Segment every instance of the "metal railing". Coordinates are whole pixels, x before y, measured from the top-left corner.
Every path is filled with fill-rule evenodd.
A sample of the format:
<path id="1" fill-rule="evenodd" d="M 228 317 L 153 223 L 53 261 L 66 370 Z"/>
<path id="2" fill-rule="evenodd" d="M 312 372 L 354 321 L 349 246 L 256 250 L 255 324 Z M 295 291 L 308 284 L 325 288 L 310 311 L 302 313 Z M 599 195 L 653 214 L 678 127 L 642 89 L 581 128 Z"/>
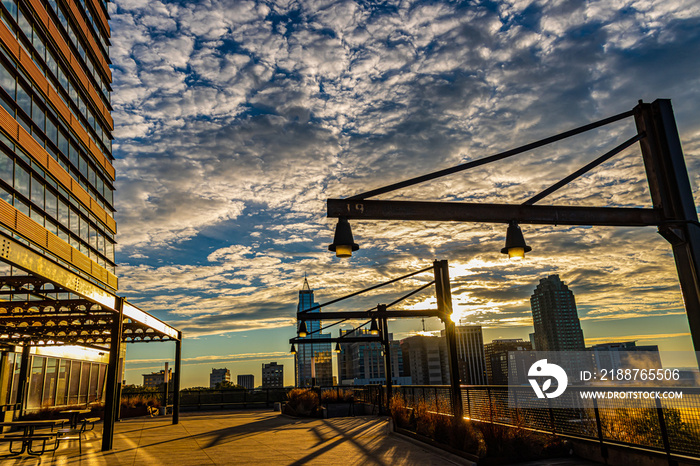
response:
<path id="1" fill-rule="evenodd" d="M 597 441 L 605 451 L 605 445 L 618 445 L 653 450 L 664 454 L 700 458 L 700 389 L 684 387 L 682 399 L 594 399 L 581 397 L 580 391 L 590 391 L 590 388 L 569 387 L 564 395 L 555 399 L 538 399 L 528 402 L 532 392 L 529 387 L 487 386 L 462 386 L 462 403 L 465 417 L 475 421 L 488 422 L 576 438 Z M 400 395 L 407 407 L 413 407 L 422 402 L 431 410 L 448 415 L 452 414 L 450 386 L 394 386 L 394 395 Z M 366 392 L 366 401 L 378 400 L 386 404 L 386 396 L 376 387 L 367 387 Z M 637 386 L 628 390 L 640 390 Z"/>

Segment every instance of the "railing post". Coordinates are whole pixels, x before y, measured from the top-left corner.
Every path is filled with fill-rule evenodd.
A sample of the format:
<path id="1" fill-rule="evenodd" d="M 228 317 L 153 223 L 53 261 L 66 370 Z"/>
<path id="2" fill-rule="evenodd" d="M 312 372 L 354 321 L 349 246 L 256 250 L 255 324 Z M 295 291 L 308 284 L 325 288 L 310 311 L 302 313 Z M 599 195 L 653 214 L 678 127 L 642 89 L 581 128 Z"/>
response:
<path id="1" fill-rule="evenodd" d="M 665 420 L 664 413 L 660 398 L 657 397 L 655 400 L 658 417 L 663 443 L 664 448 L 669 466 L 676 466 L 678 463 L 671 458 L 671 449 L 669 440 L 668 435 L 668 431 L 667 426 Z"/>
<path id="2" fill-rule="evenodd" d="M 597 433 L 599 441 L 601 456 L 607 460 L 608 454 L 607 445 L 604 444 L 602 426 L 600 419 L 599 408 L 598 409 L 597 399 L 593 397 L 593 402 L 594 412 L 597 428 Z"/>
<path id="3" fill-rule="evenodd" d="M 173 424 L 179 424 L 180 399 L 181 373 L 181 354 L 182 332 L 178 331 L 178 338 L 175 343 L 175 371 L 173 383 Z"/>

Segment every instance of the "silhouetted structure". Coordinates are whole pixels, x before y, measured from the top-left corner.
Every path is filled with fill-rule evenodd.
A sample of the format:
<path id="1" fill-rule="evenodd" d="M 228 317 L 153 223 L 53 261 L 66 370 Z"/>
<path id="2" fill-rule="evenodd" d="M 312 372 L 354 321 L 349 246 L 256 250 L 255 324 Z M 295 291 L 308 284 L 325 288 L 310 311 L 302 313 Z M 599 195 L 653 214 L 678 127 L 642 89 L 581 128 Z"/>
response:
<path id="1" fill-rule="evenodd" d="M 305 387 L 314 385 L 321 386 L 329 386 L 333 384 L 331 343 L 307 343 L 298 345 L 296 358 L 297 362 L 296 386 Z M 299 291 L 298 312 L 309 309 L 317 305 L 314 300 L 314 292 L 310 288 L 307 280 L 305 277 L 302 289 Z M 304 338 L 312 340 L 322 338 L 330 338 L 332 334 L 326 334 L 319 331 L 321 324 L 320 320 L 305 321 L 309 335 Z M 318 308 L 308 312 L 319 312 Z"/>
<path id="2" fill-rule="evenodd" d="M 535 344 L 537 351 L 585 351 L 585 346 L 583 334 L 577 313 L 574 295 L 556 274 L 540 280 L 530 300 L 533 315 Z"/>
<path id="3" fill-rule="evenodd" d="M 230 372 L 227 368 L 219 369 L 214 369 L 213 367 L 210 377 L 210 388 L 215 388 L 218 383 L 227 382 L 231 382 L 231 376 Z"/>
<path id="4" fill-rule="evenodd" d="M 262 388 L 283 388 L 284 384 L 284 365 L 279 365 L 275 362 L 271 362 L 268 364 L 263 363 L 262 368 Z"/>

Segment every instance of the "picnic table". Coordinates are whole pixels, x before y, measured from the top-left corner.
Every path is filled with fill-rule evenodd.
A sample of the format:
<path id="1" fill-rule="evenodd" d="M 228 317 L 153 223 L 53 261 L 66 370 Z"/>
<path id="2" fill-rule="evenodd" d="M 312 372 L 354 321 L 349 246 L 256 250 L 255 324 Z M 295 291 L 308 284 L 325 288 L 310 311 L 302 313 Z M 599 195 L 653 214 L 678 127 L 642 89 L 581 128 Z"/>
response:
<path id="1" fill-rule="evenodd" d="M 10 443 L 10 454 L 23 454 L 26 450 L 29 454 L 36 455 L 42 455 L 46 450 L 46 440 L 56 440 L 57 433 L 53 433 L 53 428 L 58 424 L 62 424 L 65 420 L 25 420 L 23 421 L 14 421 L 0 422 L 0 427 L 18 427 L 23 429 L 23 433 L 18 435 L 16 434 L 5 434 L 0 440 Z M 35 441 L 43 441 L 42 449 L 38 452 L 32 450 L 32 443 Z M 46 427 L 51 426 L 52 433 L 46 433 L 38 434 L 35 432 L 36 428 Z M 12 451 L 12 443 L 21 441 L 22 444 L 21 451 Z"/>
<path id="2" fill-rule="evenodd" d="M 60 411 L 60 414 L 69 414 L 69 424 L 71 429 L 76 429 L 78 424 L 78 416 L 81 414 L 86 414 L 92 411 L 89 409 L 73 409 L 69 410 Z"/>

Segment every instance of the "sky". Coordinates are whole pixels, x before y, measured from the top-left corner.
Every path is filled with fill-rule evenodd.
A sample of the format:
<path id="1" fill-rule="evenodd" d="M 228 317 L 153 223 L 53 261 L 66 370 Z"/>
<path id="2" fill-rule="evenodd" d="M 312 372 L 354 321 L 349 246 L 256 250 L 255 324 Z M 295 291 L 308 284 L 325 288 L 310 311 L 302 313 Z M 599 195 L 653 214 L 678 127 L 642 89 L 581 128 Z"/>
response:
<path id="1" fill-rule="evenodd" d="M 540 279 L 556 272 L 574 293 L 587 344 L 626 340 L 658 345 L 663 350 L 692 350 L 671 248 L 652 228 L 573 227 L 521 225 L 531 250 L 524 261 L 510 262 L 501 253 L 507 225 L 470 223 L 351 221 L 359 251 L 349 259 L 337 259 L 328 250 L 336 220 L 326 218 L 326 198 L 342 198 L 505 150 L 634 108 L 639 99 L 671 98 L 695 197 L 700 186 L 700 4 L 695 0 L 442 2 L 438 1 L 171 1 L 117 0 L 111 3 L 114 139 L 120 295 L 184 332 L 182 387 L 206 386 L 211 368 L 229 367 L 233 376 L 251 373 L 259 385 L 261 363 L 275 361 L 285 365 L 285 383 L 294 383 L 288 340 L 295 336 L 295 307 L 305 274 L 320 303 L 429 266 L 435 258 L 449 260 L 456 321 L 484 327 L 484 340 L 527 337 L 533 330 L 529 299 Z M 634 135 L 634 120 L 628 119 L 533 152 L 378 197 L 407 200 L 520 203 Z M 638 144 L 633 146 L 538 204 L 649 207 L 650 198 Z M 127 348 L 126 383 L 142 384 L 141 374 L 158 370 L 174 358 L 174 343 L 135 344 Z M 323 310 L 361 310 L 392 301 L 432 279 L 428 273 Z M 421 321 L 390 321 L 390 330 L 398 340 L 423 329 Z M 404 308 L 430 308 L 430 290 L 407 299 Z M 439 331 L 443 325 L 436 319 L 426 319 L 426 331 Z"/>

